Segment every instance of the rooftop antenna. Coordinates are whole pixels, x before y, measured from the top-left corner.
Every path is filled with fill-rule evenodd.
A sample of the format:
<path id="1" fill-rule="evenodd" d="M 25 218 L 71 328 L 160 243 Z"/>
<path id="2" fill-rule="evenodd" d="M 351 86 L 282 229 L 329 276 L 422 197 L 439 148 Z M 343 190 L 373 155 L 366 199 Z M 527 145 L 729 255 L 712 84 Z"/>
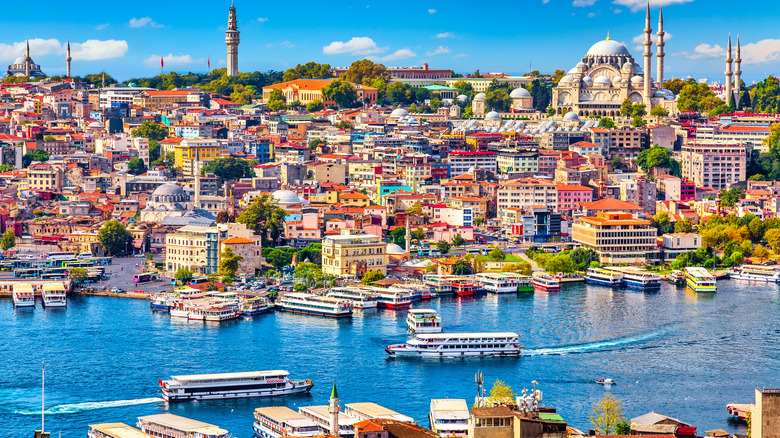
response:
<path id="1" fill-rule="evenodd" d="M 475 375 L 475 381 L 478 387 L 478 391 L 477 400 L 478 407 L 482 407 L 484 395 L 484 390 L 483 386 L 484 380 L 483 372 L 479 371 Z"/>

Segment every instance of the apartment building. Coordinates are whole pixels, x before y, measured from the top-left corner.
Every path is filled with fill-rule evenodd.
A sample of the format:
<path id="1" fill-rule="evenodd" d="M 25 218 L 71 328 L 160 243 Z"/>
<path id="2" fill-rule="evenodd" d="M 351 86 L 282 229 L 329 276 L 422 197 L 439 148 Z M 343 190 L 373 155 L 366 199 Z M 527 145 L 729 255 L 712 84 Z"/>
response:
<path id="1" fill-rule="evenodd" d="M 656 239 L 657 231 L 649 220 L 636 219 L 629 213 L 616 212 L 612 213 L 602 212 L 596 215 L 578 218 L 572 227 L 572 239 L 586 248 L 594 250 L 599 256 L 601 263 L 616 265 L 622 264 L 645 265 L 653 259 L 647 256 L 657 251 Z"/>
<path id="2" fill-rule="evenodd" d="M 450 174 L 456 176 L 471 172 L 474 169 L 485 169 L 493 172 L 497 172 L 497 156 L 495 152 L 487 151 L 450 151 L 447 159 L 450 165 Z"/>
<path id="3" fill-rule="evenodd" d="M 216 139 L 184 139 L 174 148 L 175 156 L 175 167 L 180 168 L 184 176 L 194 176 L 207 162 L 220 158 L 220 146 Z"/>
<path id="4" fill-rule="evenodd" d="M 747 158 L 747 146 L 734 144 L 730 145 L 698 144 L 687 144 L 682 147 L 682 176 L 694 182 L 697 187 L 708 187 L 718 190 L 728 189 L 734 183 L 746 180 Z"/>
<path id="5" fill-rule="evenodd" d="M 341 235 L 327 236 L 322 240 L 322 269 L 324 274 L 339 277 L 353 276 L 360 278 L 368 271 L 377 270 L 386 273 L 387 261 L 387 243 L 383 242 L 379 236 L 345 229 L 341 231 Z"/>
<path id="6" fill-rule="evenodd" d="M 498 211 L 511 207 L 524 208 L 522 207 L 539 206 L 556 208 L 558 199 L 556 184 L 550 181 L 543 180 L 536 178 L 519 178 L 521 179 L 500 182 L 497 197 L 497 207 Z"/>
<path id="7" fill-rule="evenodd" d="M 534 176 L 538 171 L 539 152 L 531 150 L 526 151 L 499 151 L 497 154 L 497 167 L 499 172 L 503 174 L 513 175 Z"/>
<path id="8" fill-rule="evenodd" d="M 195 273 L 207 275 L 218 271 L 220 245 L 220 230 L 216 227 L 210 227 L 189 225 L 179 229 L 178 232 L 166 234 L 166 251 L 165 270 L 172 276 L 179 268 L 186 268 Z"/>

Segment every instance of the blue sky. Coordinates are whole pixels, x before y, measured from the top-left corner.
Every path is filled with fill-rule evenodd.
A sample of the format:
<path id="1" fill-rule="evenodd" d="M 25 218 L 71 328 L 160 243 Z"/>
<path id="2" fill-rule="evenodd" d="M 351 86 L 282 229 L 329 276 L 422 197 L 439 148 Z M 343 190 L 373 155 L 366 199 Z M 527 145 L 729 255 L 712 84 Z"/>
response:
<path id="1" fill-rule="evenodd" d="M 641 58 L 641 49 L 634 39 L 642 34 L 644 23 L 644 0 L 527 0 L 485 3 L 471 1 L 387 2 L 275 2 L 237 0 L 240 36 L 239 70 L 282 70 L 311 60 L 346 67 L 353 61 L 367 57 L 391 66 L 411 66 L 428 62 L 431 68 L 450 68 L 458 72 L 505 72 L 519 75 L 533 68 L 545 72 L 572 68 L 594 43 L 610 34 L 612 39 L 624 42 L 636 59 Z M 225 66 L 224 34 L 230 1 L 196 2 L 156 2 L 138 0 L 128 3 L 107 2 L 86 9 L 62 6 L 61 2 L 40 0 L 31 12 L 23 1 L 4 5 L 4 17 L 34 17 L 11 22 L 0 20 L 0 65 L 7 65 L 23 52 L 24 38 L 31 38 L 32 56 L 48 75 L 64 74 L 64 42 L 70 38 L 73 49 L 73 74 L 86 74 L 104 70 L 118 79 L 158 74 L 162 55 L 165 59 L 165 71 L 205 71 L 209 57 L 213 68 Z M 763 0 L 736 3 L 723 0 L 664 0 L 665 31 L 671 34 L 666 46 L 666 76 L 723 79 L 724 53 L 728 33 L 740 34 L 743 47 L 743 79 L 749 83 L 780 72 L 780 34 L 776 31 L 780 13 L 775 1 Z M 658 0 L 652 0 L 653 31 L 657 31 Z"/>

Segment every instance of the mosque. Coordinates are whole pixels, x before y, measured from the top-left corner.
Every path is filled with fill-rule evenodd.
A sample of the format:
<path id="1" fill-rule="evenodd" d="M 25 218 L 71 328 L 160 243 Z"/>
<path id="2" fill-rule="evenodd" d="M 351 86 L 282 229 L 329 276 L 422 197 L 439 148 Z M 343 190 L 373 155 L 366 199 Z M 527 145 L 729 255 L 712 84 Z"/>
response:
<path id="1" fill-rule="evenodd" d="M 557 114 L 571 113 L 581 116 L 597 115 L 614 117 L 618 115 L 623 101 L 628 98 L 634 103 L 645 103 L 648 114 L 654 106 L 661 106 L 671 114 L 677 114 L 675 97 L 672 92 L 663 88 L 664 76 L 664 47 L 663 12 L 660 10 L 657 49 L 657 78 L 653 81 L 651 61 L 652 35 L 650 10 L 648 2 L 644 43 L 644 67 L 640 66 L 634 59 L 625 45 L 608 38 L 593 45 L 579 63 L 564 76 L 553 90 L 551 103 Z"/>
<path id="2" fill-rule="evenodd" d="M 37 78 L 46 76 L 42 71 L 40 65 L 34 63 L 30 55 L 29 40 L 27 42 L 25 55 L 17 58 L 13 63 L 9 65 L 6 73 L 0 77 L 1 80 L 11 76 L 26 76 L 32 78 Z"/>

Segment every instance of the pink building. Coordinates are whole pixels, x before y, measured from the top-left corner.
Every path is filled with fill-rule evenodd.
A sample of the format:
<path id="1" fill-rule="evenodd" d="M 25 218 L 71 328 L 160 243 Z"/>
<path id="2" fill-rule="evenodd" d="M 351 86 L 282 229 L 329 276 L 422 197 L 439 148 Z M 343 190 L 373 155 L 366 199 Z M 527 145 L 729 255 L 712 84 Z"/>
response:
<path id="1" fill-rule="evenodd" d="M 557 189 L 557 212 L 563 212 L 572 211 L 579 208 L 580 203 L 585 202 L 592 202 L 592 198 L 593 192 L 592 188 L 580 185 L 567 185 L 569 184 L 556 183 Z"/>
<path id="2" fill-rule="evenodd" d="M 285 239 L 289 240 L 300 239 L 310 240 L 313 239 L 321 239 L 321 235 L 318 220 L 318 215 L 315 213 L 307 213 L 302 215 L 302 219 L 299 221 L 293 221 L 285 222 Z"/>

